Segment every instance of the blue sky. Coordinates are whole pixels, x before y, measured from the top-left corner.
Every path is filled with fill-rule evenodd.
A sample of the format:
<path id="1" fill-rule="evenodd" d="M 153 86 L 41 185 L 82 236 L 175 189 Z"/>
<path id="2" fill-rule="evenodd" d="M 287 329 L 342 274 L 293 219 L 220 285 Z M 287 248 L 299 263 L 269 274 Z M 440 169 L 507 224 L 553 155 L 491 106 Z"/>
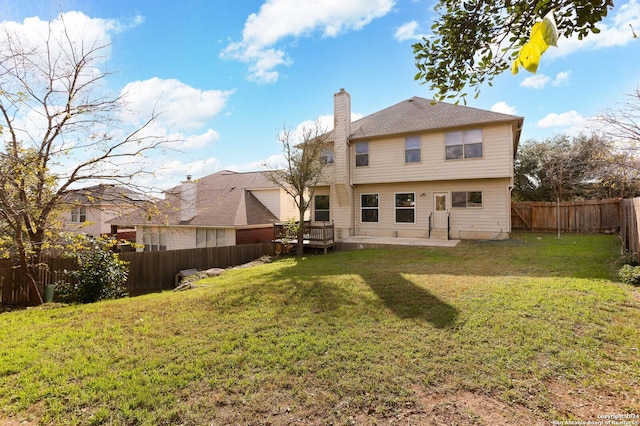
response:
<path id="1" fill-rule="evenodd" d="M 332 124 L 333 94 L 343 87 L 351 94 L 353 117 L 365 116 L 413 96 L 432 98 L 427 86 L 414 82 L 415 68 L 411 45 L 423 35 L 428 35 L 435 18 L 432 1 L 414 0 L 233 0 L 185 0 L 181 1 L 87 0 L 78 1 L 0 0 L 0 26 L 15 22 L 25 28 L 54 19 L 62 12 L 66 21 L 90 30 L 91 36 L 112 44 L 105 66 L 116 73 L 108 78 L 109 89 L 115 93 L 126 93 L 131 107 L 144 115 L 155 105 L 165 112 L 152 128 L 157 134 L 181 140 L 179 150 L 149 166 L 159 168 L 154 184 L 163 188 L 174 185 L 187 174 L 199 177 L 224 169 L 243 171 L 259 169 L 265 161 L 276 162 L 281 150 L 275 137 L 284 126 L 291 128 L 320 119 L 327 127 Z M 640 3 L 636 0 L 620 1 L 601 25 L 602 32 L 583 41 L 562 39 L 545 53 L 536 76 L 523 71 L 514 77 L 508 72 L 495 79 L 493 87 L 483 86 L 479 99 L 468 99 L 469 106 L 525 116 L 523 140 L 544 138 L 557 133 L 577 133 L 587 125 L 585 121 L 607 108 L 614 108 L 626 95 L 640 88 L 640 39 L 633 39 L 632 27 L 640 35 Z"/>

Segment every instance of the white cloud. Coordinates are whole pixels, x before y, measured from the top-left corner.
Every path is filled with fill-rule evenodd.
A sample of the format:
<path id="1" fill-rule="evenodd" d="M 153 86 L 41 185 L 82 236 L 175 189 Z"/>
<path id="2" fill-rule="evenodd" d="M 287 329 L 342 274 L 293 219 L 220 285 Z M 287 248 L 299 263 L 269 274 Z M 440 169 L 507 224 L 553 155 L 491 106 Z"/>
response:
<path id="1" fill-rule="evenodd" d="M 541 89 L 550 81 L 550 77 L 543 74 L 539 74 L 525 78 L 520 84 L 520 86 L 525 87 L 536 89 Z"/>
<path id="2" fill-rule="evenodd" d="M 101 72 L 98 68 L 111 58 L 111 36 L 131 26 L 139 24 L 137 20 L 128 25 L 115 20 L 91 18 L 81 12 L 71 11 L 60 14 L 51 21 L 44 21 L 37 17 L 26 18 L 22 23 L 11 21 L 0 22 L 0 55 L 7 56 L 20 51 L 27 52 L 33 63 L 31 68 L 25 68 L 26 77 L 30 86 L 37 91 L 37 84 L 49 84 L 46 71 L 50 69 L 55 76 L 69 75 L 69 57 L 84 57 L 88 60 L 84 65 L 80 79 L 81 84 L 100 76 Z M 54 89 L 64 90 L 64 81 L 61 79 L 54 82 Z"/>
<path id="3" fill-rule="evenodd" d="M 512 115 L 516 115 L 517 113 L 516 107 L 508 105 L 506 102 L 502 101 L 495 103 L 491 108 L 491 111 L 496 112 Z"/>
<path id="4" fill-rule="evenodd" d="M 563 85 L 563 84 L 567 83 L 571 74 L 571 71 L 565 71 L 557 74 L 553 82 L 552 81 L 552 85 L 557 86 Z"/>
<path id="5" fill-rule="evenodd" d="M 577 126 L 585 124 L 587 120 L 580 114 L 574 110 L 573 110 L 559 114 L 553 113 L 549 114 L 540 120 L 536 123 L 536 127 L 541 128 L 564 127 Z"/>
<path id="6" fill-rule="evenodd" d="M 155 173 L 146 177 L 146 179 L 139 180 L 141 183 L 151 188 L 167 189 L 177 185 L 189 175 L 196 179 L 215 173 L 223 169 L 219 159 L 212 157 L 193 161 L 185 161 L 174 159 L 166 163 L 163 167 L 154 169 Z"/>
<path id="7" fill-rule="evenodd" d="M 124 110 L 105 120 L 100 119 L 89 126 L 71 129 L 59 138 L 54 149 L 67 151 L 64 156 L 54 156 L 51 165 L 52 171 L 62 176 L 67 175 L 76 165 L 92 156 L 101 154 L 115 143 L 121 142 L 155 113 L 160 113 L 156 120 L 136 136 L 140 138 L 138 143 L 126 143 L 116 149 L 116 156 L 88 171 L 86 175 L 101 172 L 122 176 L 135 175 L 136 185 L 154 188 L 172 186 L 189 174 L 196 176 L 209 174 L 219 169 L 219 162 L 216 158 L 186 162 L 179 159 L 185 155 L 176 150 L 195 150 L 209 146 L 220 138 L 219 133 L 208 126 L 210 119 L 222 113 L 233 91 L 197 89 L 174 79 L 153 79 L 131 82 L 120 91 Z M 49 22 L 36 17 L 25 19 L 23 23 L 11 22 L 0 22 L 0 55 L 7 55 L 8 40 L 1 36 L 8 34 L 26 50 L 34 53 L 30 59 L 43 58 L 42 63 L 33 63 L 46 71 L 46 52 L 58 67 L 69 67 L 68 57 L 84 49 L 83 54 L 104 46 L 97 54 L 90 56 L 84 80 L 103 76 L 102 66 L 110 59 L 112 38 L 115 34 L 142 23 L 144 19 L 138 15 L 129 22 L 91 18 L 80 12 L 65 12 Z M 20 135 L 26 142 L 31 137 L 36 140 L 46 127 L 42 110 L 35 108 L 13 111 L 13 123 L 24 132 Z M 99 80 L 88 85 L 90 99 L 110 100 L 115 98 Z M 30 88 L 39 93 L 47 82 L 34 73 L 35 80 L 29 79 Z M 50 97 L 49 111 L 59 110 L 67 99 Z M 125 155 L 153 146 L 158 142 L 168 142 L 164 146 L 134 157 Z M 62 76 L 64 68 L 52 71 Z M 46 40 L 50 41 L 47 51 Z"/>
<path id="8" fill-rule="evenodd" d="M 219 140 L 220 136 L 218 132 L 212 129 L 207 129 L 206 133 L 196 135 L 192 135 L 186 138 L 183 148 L 194 149 L 204 148 L 209 145 L 214 143 L 215 141 Z"/>
<path id="9" fill-rule="evenodd" d="M 397 29 L 394 35 L 394 38 L 399 41 L 414 40 L 421 40 L 428 35 L 417 32 L 420 25 L 415 21 L 411 21 L 404 24 Z"/>
<path id="10" fill-rule="evenodd" d="M 237 60 L 249 64 L 249 79 L 259 83 L 275 83 L 279 77 L 276 67 L 291 64 L 291 60 L 283 49 L 275 46 L 287 38 L 307 37 L 319 31 L 323 37 L 336 37 L 342 33 L 361 29 L 374 19 L 386 15 L 394 4 L 394 0 L 328 0 L 312 3 L 305 0 L 267 0 L 261 7 L 259 12 L 251 14 L 245 23 L 242 36 L 242 41 L 230 43 L 220 54 L 220 58 Z"/>
<path id="11" fill-rule="evenodd" d="M 153 113 L 160 114 L 154 123 L 157 127 L 178 129 L 188 131 L 198 129 L 205 125 L 207 121 L 220 113 L 225 107 L 229 97 L 235 91 L 207 90 L 200 90 L 185 84 L 175 79 L 162 79 L 155 77 L 144 81 L 137 81 L 129 83 L 122 89 L 121 94 L 124 97 L 128 114 L 123 115 L 123 119 L 132 124 L 138 125 L 144 120 L 148 119 Z"/>

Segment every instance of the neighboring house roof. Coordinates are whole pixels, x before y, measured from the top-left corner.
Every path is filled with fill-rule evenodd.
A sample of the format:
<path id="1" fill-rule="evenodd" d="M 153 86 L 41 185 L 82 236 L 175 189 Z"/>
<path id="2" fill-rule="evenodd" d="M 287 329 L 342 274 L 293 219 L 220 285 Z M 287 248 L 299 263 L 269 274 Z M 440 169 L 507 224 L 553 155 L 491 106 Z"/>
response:
<path id="1" fill-rule="evenodd" d="M 166 199 L 156 202 L 151 209 L 141 209 L 114 219 L 108 223 L 117 224 L 146 225 L 152 224 L 161 225 L 182 225 L 207 227 L 237 227 L 270 224 L 278 220 L 274 214 L 252 194 L 250 190 L 269 189 L 275 189 L 279 188 L 276 184 L 268 180 L 265 172 L 259 172 L 239 173 L 225 170 L 193 181 L 196 186 L 196 204 L 195 215 L 191 220 L 181 221 L 181 186 L 177 186 L 166 191 Z"/>
<path id="2" fill-rule="evenodd" d="M 124 187 L 108 184 L 100 184 L 94 186 L 72 190 L 67 193 L 64 198 L 67 203 L 75 205 L 113 205 L 117 206 L 126 205 L 138 205 L 152 200 L 148 196 L 133 191 Z"/>
<path id="3" fill-rule="evenodd" d="M 502 122 L 519 121 L 521 127 L 522 117 L 505 114 L 469 107 L 434 101 L 419 97 L 413 97 L 355 121 L 351 123 L 351 134 L 349 139 L 363 139 L 389 135 L 410 133 L 431 130 L 443 129 Z M 333 140 L 333 136 L 330 132 L 328 140 Z M 516 136 L 516 145 L 519 138 L 519 132 Z"/>

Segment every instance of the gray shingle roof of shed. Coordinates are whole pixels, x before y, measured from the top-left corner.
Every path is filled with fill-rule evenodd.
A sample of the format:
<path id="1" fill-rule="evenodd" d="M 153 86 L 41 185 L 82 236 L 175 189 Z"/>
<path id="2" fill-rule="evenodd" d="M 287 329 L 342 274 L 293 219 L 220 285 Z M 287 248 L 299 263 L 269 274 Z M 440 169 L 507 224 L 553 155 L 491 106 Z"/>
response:
<path id="1" fill-rule="evenodd" d="M 431 130 L 469 126 L 477 124 L 483 124 L 523 120 L 521 117 L 469 107 L 440 102 L 432 103 L 433 101 L 419 97 L 414 97 L 369 115 L 351 123 L 351 139 L 360 139 L 387 135 L 400 134 Z"/>

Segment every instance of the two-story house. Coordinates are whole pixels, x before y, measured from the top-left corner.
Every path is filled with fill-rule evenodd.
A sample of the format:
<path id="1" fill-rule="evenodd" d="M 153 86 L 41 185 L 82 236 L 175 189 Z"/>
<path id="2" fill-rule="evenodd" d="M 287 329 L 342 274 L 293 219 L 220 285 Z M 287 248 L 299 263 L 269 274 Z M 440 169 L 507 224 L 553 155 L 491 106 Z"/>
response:
<path id="1" fill-rule="evenodd" d="M 334 152 L 329 154 L 322 184 L 317 186 L 312 203 L 311 221 L 317 223 L 333 221 L 337 239 L 353 236 L 385 236 L 466 239 L 508 239 L 511 231 L 510 203 L 513 184 L 514 162 L 524 118 L 520 117 L 414 97 L 351 123 L 351 97 L 343 88 L 334 97 L 334 129 L 327 136 Z"/>
<path id="2" fill-rule="evenodd" d="M 273 240 L 273 223 L 296 217 L 297 211 L 293 199 L 274 183 L 268 179 L 266 172 L 253 172 L 241 173 L 225 170 L 197 179 L 189 177 L 179 185 L 165 191 L 165 198 L 149 206 L 111 220 L 110 224 L 114 226 L 136 226 L 136 242 L 139 246 L 139 250 L 151 251 L 162 250 L 172 250 L 249 244 Z"/>
<path id="3" fill-rule="evenodd" d="M 152 201 L 150 197 L 121 186 L 109 184 L 101 184 L 69 191 L 64 197 L 64 201 L 67 208 L 62 219 L 63 231 L 80 233 L 97 237 L 113 233 L 109 221 L 116 217 L 139 208 Z M 135 239 L 135 234 L 132 229 L 120 229 L 119 239 Z"/>

